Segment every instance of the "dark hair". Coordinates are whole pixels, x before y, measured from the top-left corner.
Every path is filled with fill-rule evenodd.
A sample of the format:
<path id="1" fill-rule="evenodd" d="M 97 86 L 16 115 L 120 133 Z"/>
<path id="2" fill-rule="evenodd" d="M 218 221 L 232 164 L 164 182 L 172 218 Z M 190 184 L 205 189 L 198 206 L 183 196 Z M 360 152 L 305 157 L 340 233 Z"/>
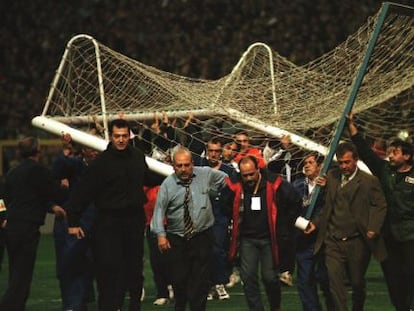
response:
<path id="1" fill-rule="evenodd" d="M 218 144 L 222 145 L 222 141 L 217 137 L 213 137 L 207 142 L 207 146 L 209 144 Z"/>
<path id="2" fill-rule="evenodd" d="M 249 137 L 249 135 L 247 131 L 245 130 L 241 130 L 237 131 L 234 135 L 234 137 L 238 135 L 244 135 L 248 137 Z"/>
<path id="3" fill-rule="evenodd" d="M 325 159 L 325 157 L 323 155 L 316 151 L 312 151 L 308 153 L 303 157 L 303 161 L 308 158 L 311 157 L 313 157 L 316 161 L 318 165 L 321 165 Z"/>
<path id="4" fill-rule="evenodd" d="M 403 155 L 409 155 L 409 159 L 407 160 L 407 164 L 413 164 L 413 146 L 409 143 L 400 139 L 396 139 L 390 143 L 390 147 L 399 148 L 400 148 Z"/>
<path id="5" fill-rule="evenodd" d="M 252 162 L 253 162 L 256 169 L 258 168 L 258 161 L 257 157 L 256 157 L 253 155 L 247 155 L 241 159 L 238 164 L 239 171 L 240 169 L 241 164 L 243 164 L 251 161 Z"/>
<path id="6" fill-rule="evenodd" d="M 129 133 L 130 129 L 130 127 L 128 122 L 126 120 L 122 119 L 115 119 L 111 121 L 109 127 L 109 133 L 112 134 L 113 130 L 114 127 L 121 128 L 127 128 Z"/>
<path id="7" fill-rule="evenodd" d="M 39 153 L 39 143 L 37 138 L 33 137 L 26 137 L 19 141 L 18 146 L 19 151 L 21 156 L 24 158 L 26 158 L 34 156 Z"/>
<path id="8" fill-rule="evenodd" d="M 357 149 L 355 145 L 349 142 L 346 142 L 339 144 L 336 149 L 336 157 L 339 158 L 343 156 L 346 152 L 351 152 L 354 159 L 358 159 L 359 157 Z"/>

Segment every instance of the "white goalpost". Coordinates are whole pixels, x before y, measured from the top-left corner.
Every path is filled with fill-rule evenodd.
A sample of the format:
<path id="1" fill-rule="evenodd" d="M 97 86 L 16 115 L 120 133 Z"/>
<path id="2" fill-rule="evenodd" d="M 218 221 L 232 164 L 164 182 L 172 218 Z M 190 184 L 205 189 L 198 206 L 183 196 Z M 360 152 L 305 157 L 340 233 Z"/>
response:
<path id="1" fill-rule="evenodd" d="M 120 116 L 128 120 L 140 131 L 151 128 L 156 114 L 165 113 L 178 134 L 178 139 L 186 130 L 184 125 L 192 115 L 191 124 L 198 130 L 190 134 L 191 139 L 204 143 L 212 136 L 218 135 L 225 140 L 231 140 L 235 132 L 246 129 L 252 138 L 252 143 L 260 145 L 266 139 L 279 139 L 285 135 L 290 135 L 292 141 L 299 149 L 312 150 L 327 155 L 339 124 L 345 104 L 380 14 L 372 17 L 354 34 L 332 51 L 305 65 L 298 66 L 281 56 L 265 43 L 255 43 L 245 51 L 231 73 L 217 80 L 207 80 L 185 77 L 149 66 L 112 50 L 88 35 L 77 35 L 68 42 L 52 83 L 41 115 L 34 118 L 33 125 L 57 135 L 70 132 L 74 141 L 102 151 L 106 146 L 108 138 L 108 122 Z M 377 43 L 367 64 L 364 76 L 352 109 L 357 115 L 363 132 L 369 138 L 385 141 L 397 135 L 399 130 L 413 131 L 414 124 L 414 20 L 411 8 L 398 6 L 399 10 L 391 10 L 384 20 Z M 146 157 L 151 169 L 165 175 L 171 174 L 172 170 L 168 164 Z M 105 129 L 102 139 L 86 134 L 87 130 L 97 122 Z M 302 156 L 299 152 L 292 157 Z M 155 144 L 150 140 L 147 144 Z"/>

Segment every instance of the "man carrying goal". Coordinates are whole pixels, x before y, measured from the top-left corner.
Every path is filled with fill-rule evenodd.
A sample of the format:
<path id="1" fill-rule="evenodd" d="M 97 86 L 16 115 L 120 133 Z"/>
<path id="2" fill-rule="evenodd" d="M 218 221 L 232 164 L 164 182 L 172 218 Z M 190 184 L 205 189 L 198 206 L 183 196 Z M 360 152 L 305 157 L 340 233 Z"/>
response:
<path id="1" fill-rule="evenodd" d="M 414 178 L 413 155 L 413 147 L 410 143 L 399 140 L 393 141 L 390 145 L 388 153 L 389 161 L 381 159 L 368 145 L 362 136 L 354 122 L 352 114 L 348 118 L 348 126 L 351 137 L 358 150 L 360 157 L 375 176 L 379 178 L 381 186 L 386 198 L 388 209 L 384 226 L 383 234 L 388 253 L 387 259 L 381 264 L 392 303 L 397 311 L 405 311 L 414 309 Z"/>

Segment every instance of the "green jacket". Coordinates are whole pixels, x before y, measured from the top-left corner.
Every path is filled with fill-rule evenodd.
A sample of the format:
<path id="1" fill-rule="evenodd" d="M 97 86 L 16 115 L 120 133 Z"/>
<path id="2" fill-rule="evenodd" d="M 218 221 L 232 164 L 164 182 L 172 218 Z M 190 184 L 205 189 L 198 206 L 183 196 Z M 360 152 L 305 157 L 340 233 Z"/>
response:
<path id="1" fill-rule="evenodd" d="M 396 178 L 397 173 L 395 169 L 389 165 L 389 162 L 380 158 L 368 145 L 364 139 L 359 133 L 351 138 L 358 150 L 360 158 L 368 167 L 374 175 L 378 177 L 387 202 L 387 214 L 383 232 L 385 236 L 392 235 L 397 241 L 403 241 L 414 240 L 414 168 L 412 168 L 404 179 L 397 183 Z"/>

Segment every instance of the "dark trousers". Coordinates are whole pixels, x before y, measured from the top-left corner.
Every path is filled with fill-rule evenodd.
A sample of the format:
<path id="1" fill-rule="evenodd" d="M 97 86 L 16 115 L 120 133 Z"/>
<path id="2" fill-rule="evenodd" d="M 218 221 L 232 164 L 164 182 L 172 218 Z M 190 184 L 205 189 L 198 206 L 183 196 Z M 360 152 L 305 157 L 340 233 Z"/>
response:
<path id="1" fill-rule="evenodd" d="M 128 291 L 130 299 L 129 308 L 130 311 L 137 311 L 141 310 L 141 304 L 140 300 L 143 284 L 144 223 L 144 220 L 137 216 L 125 215 L 113 215 L 103 214 L 98 212 L 94 242 L 94 257 L 96 264 L 96 274 L 98 293 L 98 305 L 99 311 L 114 311 L 122 308 L 124 297 Z"/>
<path id="2" fill-rule="evenodd" d="M 5 229 L 1 228 L 0 229 L 0 272 L 2 268 L 2 267 L 5 250 L 6 246 L 5 237 Z M 2 221 L 0 218 L 0 226 Z"/>
<path id="3" fill-rule="evenodd" d="M 357 237 L 344 241 L 337 241 L 332 238 L 328 238 L 325 243 L 325 261 L 328 273 L 330 289 L 336 311 L 348 311 L 346 299 L 347 292 L 345 276 L 348 271 L 352 290 L 352 311 L 363 311 L 366 294 L 366 289 L 365 274 L 367 270 L 370 259 L 371 253 L 362 237 Z"/>
<path id="4" fill-rule="evenodd" d="M 154 282 L 156 288 L 157 294 L 157 298 L 169 298 L 169 294 L 168 287 L 171 283 L 170 270 L 169 263 L 163 255 L 158 248 L 158 243 L 157 236 L 150 232 L 150 230 L 148 227 L 146 235 L 149 249 L 150 261 Z"/>
<path id="5" fill-rule="evenodd" d="M 414 308 L 414 240 L 404 241 L 405 242 L 397 241 L 391 237 L 386 237 L 385 239 L 388 255 L 387 259 L 381 263 L 382 268 L 388 289 L 389 295 L 392 303 L 397 311 L 407 311 Z"/>
<path id="6" fill-rule="evenodd" d="M 211 228 L 194 236 L 192 239 L 188 240 L 177 235 L 167 234 L 167 237 L 171 245 L 170 251 L 166 253 L 170 267 L 173 288 L 175 299 L 175 311 L 184 311 L 188 303 L 191 311 L 202 311 L 206 310 L 206 305 L 209 288 L 209 278 L 211 274 L 211 263 L 212 247 L 214 238 Z"/>
<path id="7" fill-rule="evenodd" d="M 296 250 L 297 272 L 297 284 L 298 292 L 302 305 L 303 311 L 322 311 L 323 309 L 319 299 L 318 290 L 318 284 L 320 287 L 325 299 L 326 310 L 330 311 L 334 310 L 334 308 L 329 289 L 329 281 L 323 256 L 317 256 L 313 254 L 313 242 L 305 247 L 304 245 Z"/>
<path id="8" fill-rule="evenodd" d="M 78 311 L 88 303 L 94 300 L 94 291 L 93 282 L 94 276 L 91 243 L 91 236 L 95 219 L 95 210 L 92 206 L 84 211 L 81 221 L 81 226 L 87 236 L 82 239 L 78 239 L 74 236 L 68 234 L 67 222 L 62 217 L 56 217 L 54 225 L 54 236 L 56 259 L 56 267 L 62 298 L 62 310 L 71 310 Z"/>
<path id="9" fill-rule="evenodd" d="M 6 230 L 6 244 L 9 262 L 9 273 L 8 286 L 4 294 L 0 303 L 0 310 L 15 311 L 24 311 L 26 302 L 29 296 L 34 267 L 40 235 L 39 229 L 39 225 L 27 223 L 8 223 Z"/>
<path id="10" fill-rule="evenodd" d="M 218 223 L 213 226 L 214 239 L 212 262 L 212 285 L 221 284 L 227 284 L 229 281 L 230 269 L 229 264 L 227 260 L 227 256 L 228 250 L 225 248 L 228 244 L 228 226 L 225 222 L 224 224 Z"/>

